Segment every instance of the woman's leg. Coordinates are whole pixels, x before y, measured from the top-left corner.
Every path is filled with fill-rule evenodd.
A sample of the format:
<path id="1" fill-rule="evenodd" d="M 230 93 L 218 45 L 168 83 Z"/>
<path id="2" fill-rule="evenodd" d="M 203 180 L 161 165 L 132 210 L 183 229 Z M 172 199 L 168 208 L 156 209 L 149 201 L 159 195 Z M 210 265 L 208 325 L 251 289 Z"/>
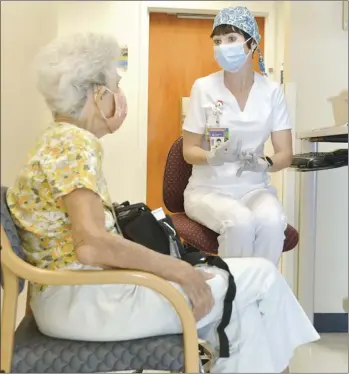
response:
<path id="1" fill-rule="evenodd" d="M 266 189 L 262 189 L 251 192 L 244 196 L 240 201 L 252 212 L 256 228 L 256 235 L 254 243 L 253 257 L 261 257 L 272 261 L 276 266 L 279 261 L 283 249 L 285 237 L 284 233 L 287 223 L 281 203 L 275 195 L 270 191 Z"/>
<path id="2" fill-rule="evenodd" d="M 159 294 L 145 287 L 126 285 L 88 285 L 86 286 L 50 286 L 43 292 L 35 295 L 31 300 L 31 305 L 35 319 L 39 329 L 43 334 L 57 338 L 87 341 L 121 341 L 170 334 L 176 334 L 181 332 L 181 324 L 177 314 L 169 302 Z M 207 281 L 212 290 L 216 304 L 208 315 L 198 322 L 198 329 L 213 325 L 217 321 L 219 321 L 222 313 L 222 307 L 227 287 L 227 276 L 218 272 L 215 277 Z M 187 298 L 178 284 L 173 285 Z"/>
<path id="3" fill-rule="evenodd" d="M 201 188 L 185 192 L 185 211 L 189 218 L 211 229 L 219 234 L 218 240 L 219 244 L 218 252 L 221 257 L 253 257 L 253 244 L 255 237 L 255 227 L 253 217 L 251 211 L 240 202 L 224 194 Z"/>
<path id="4" fill-rule="evenodd" d="M 237 294 L 233 306 L 233 314 L 229 325 L 225 330 L 232 343 L 231 348 L 231 356 L 227 359 L 219 359 L 214 366 L 212 372 L 257 373 L 280 373 L 286 369 L 293 355 L 294 349 L 300 345 L 319 339 L 319 336 L 308 319 L 283 277 L 272 263 L 263 259 L 254 258 L 254 259 L 226 259 L 233 276 L 234 275 L 237 288 Z"/>
<path id="5" fill-rule="evenodd" d="M 234 276 L 237 287 L 237 294 L 233 306 L 233 311 L 230 323 L 225 330 L 230 341 L 231 357 L 217 360 L 213 368 L 213 372 L 230 373 L 280 373 L 286 368 L 296 346 L 318 339 L 318 336 L 281 275 L 272 263 L 262 259 L 226 259 Z M 119 341 L 181 332 L 181 326 L 178 317 L 171 306 L 163 297 L 148 289 L 142 287 L 106 285 L 102 286 L 51 287 L 33 299 L 31 304 L 38 327 L 44 334 L 55 337 L 76 340 L 99 341 Z M 221 318 L 227 285 L 227 274 L 220 269 L 208 268 L 216 276 L 208 281 L 215 300 L 215 305 L 209 314 L 197 323 L 200 338 L 206 340 L 217 348 L 217 340 L 216 327 Z"/>

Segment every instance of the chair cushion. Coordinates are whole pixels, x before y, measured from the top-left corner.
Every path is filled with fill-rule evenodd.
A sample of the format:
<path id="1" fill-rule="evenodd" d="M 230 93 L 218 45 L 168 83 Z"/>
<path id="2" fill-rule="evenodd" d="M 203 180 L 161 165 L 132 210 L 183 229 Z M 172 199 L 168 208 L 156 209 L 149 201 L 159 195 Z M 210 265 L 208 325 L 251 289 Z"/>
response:
<path id="1" fill-rule="evenodd" d="M 6 198 L 7 188 L 1 185 L 1 225 L 2 225 L 10 243 L 14 252 L 23 260 L 25 256 L 20 243 L 20 239 L 18 235 L 16 227 L 13 221 L 9 210 L 7 204 Z M 19 280 L 19 293 L 21 293 L 24 287 L 24 280 Z M 1 276 L 0 281 L 2 285 L 2 274 Z"/>
<path id="2" fill-rule="evenodd" d="M 58 373 L 90 373 L 132 370 L 142 370 L 184 371 L 184 359 L 182 341 L 182 335 L 173 335 L 119 342 L 86 342 L 57 339 L 46 336 L 40 333 L 32 317 L 25 317 L 16 331 L 12 372 L 17 373 L 41 373 L 45 372 Z"/>
<path id="3" fill-rule="evenodd" d="M 184 212 L 184 192 L 192 172 L 192 165 L 190 165 L 183 159 L 183 140 L 181 136 L 171 147 L 167 159 L 164 173 L 163 184 L 163 200 L 167 209 L 173 213 L 179 213 Z"/>
<path id="4" fill-rule="evenodd" d="M 285 232 L 285 238 L 283 252 L 286 252 L 292 250 L 298 245 L 299 239 L 299 234 L 297 230 L 295 228 L 288 224 L 286 229 Z"/>
<path id="5" fill-rule="evenodd" d="M 218 242 L 217 240 L 218 234 L 196 222 L 192 220 L 183 213 L 172 215 L 173 223 L 179 235 L 183 240 L 186 243 L 202 251 L 209 253 L 217 254 L 218 246 Z M 283 253 L 293 249 L 298 243 L 299 237 L 298 233 L 292 226 L 288 225 L 285 234 L 285 240 L 284 244 Z"/>
<path id="6" fill-rule="evenodd" d="M 218 248 L 217 233 L 198 223 L 194 221 L 189 218 L 183 213 L 171 215 L 175 227 L 179 235 L 184 241 L 185 243 L 190 245 L 202 251 L 210 253 L 217 253 Z"/>

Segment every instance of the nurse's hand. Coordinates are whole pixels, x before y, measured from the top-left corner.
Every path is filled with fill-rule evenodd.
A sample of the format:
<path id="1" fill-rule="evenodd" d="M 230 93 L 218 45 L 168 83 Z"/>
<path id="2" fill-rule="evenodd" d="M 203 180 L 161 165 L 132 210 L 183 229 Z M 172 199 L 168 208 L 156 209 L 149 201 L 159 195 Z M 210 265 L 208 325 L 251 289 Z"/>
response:
<path id="1" fill-rule="evenodd" d="M 240 157 L 242 145 L 242 141 L 236 137 L 232 137 L 232 138 L 222 144 L 216 148 L 207 153 L 207 161 L 209 165 L 214 166 L 220 166 L 226 163 L 233 163 L 241 159 Z"/>
<path id="2" fill-rule="evenodd" d="M 193 308 L 193 312 L 196 320 L 198 321 L 210 312 L 214 304 L 214 300 L 211 289 L 206 282 L 208 280 L 214 277 L 215 275 L 196 269 L 193 266 L 186 276 L 181 280 L 180 285 L 185 293 L 188 297 L 192 304 Z"/>
<path id="3" fill-rule="evenodd" d="M 241 166 L 237 171 L 236 175 L 237 177 L 241 177 L 242 173 L 247 171 L 259 173 L 262 173 L 267 171 L 269 167 L 269 164 L 263 159 L 257 156 L 256 154 L 252 153 L 253 154 L 246 155 L 246 158 L 242 157 L 241 161 L 242 165 Z"/>

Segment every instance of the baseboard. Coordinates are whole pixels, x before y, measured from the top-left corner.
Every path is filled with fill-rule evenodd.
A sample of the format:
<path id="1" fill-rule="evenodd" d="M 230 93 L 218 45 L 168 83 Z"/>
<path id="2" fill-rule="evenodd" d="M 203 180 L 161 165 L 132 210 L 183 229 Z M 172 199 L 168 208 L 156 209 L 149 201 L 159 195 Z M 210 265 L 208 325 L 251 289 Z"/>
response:
<path id="1" fill-rule="evenodd" d="M 319 333 L 348 333 L 348 313 L 314 313 L 314 326 Z"/>

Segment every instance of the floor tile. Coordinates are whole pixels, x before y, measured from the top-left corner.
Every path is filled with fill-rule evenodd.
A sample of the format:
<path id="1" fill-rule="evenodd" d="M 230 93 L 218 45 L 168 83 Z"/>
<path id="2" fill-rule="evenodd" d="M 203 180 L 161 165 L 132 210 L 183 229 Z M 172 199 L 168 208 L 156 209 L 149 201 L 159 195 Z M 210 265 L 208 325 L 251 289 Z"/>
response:
<path id="1" fill-rule="evenodd" d="M 321 339 L 317 342 L 311 343 L 298 348 L 292 361 L 290 367 L 291 373 L 348 373 L 348 334 L 322 334 Z"/>

